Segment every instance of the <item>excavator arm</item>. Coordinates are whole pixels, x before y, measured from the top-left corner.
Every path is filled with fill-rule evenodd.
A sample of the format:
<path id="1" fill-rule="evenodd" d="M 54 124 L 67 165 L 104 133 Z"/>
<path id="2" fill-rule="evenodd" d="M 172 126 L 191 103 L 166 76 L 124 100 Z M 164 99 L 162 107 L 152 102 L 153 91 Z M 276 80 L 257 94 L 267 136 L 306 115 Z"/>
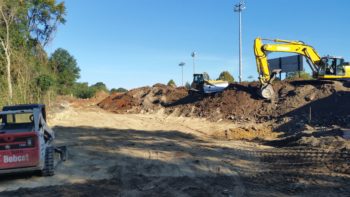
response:
<path id="1" fill-rule="evenodd" d="M 271 83 L 274 77 L 275 72 L 269 70 L 267 55 L 271 52 L 281 52 L 294 53 L 302 55 L 305 57 L 313 72 L 317 74 L 321 58 L 320 57 L 313 47 L 307 45 L 302 42 L 298 41 L 291 41 L 275 39 L 275 40 L 256 38 L 254 44 L 254 50 L 256 59 L 258 74 L 259 72 L 259 79 L 262 85 L 262 86 L 267 85 Z M 262 40 L 268 40 L 273 42 L 276 44 L 263 44 Z"/>
<path id="2" fill-rule="evenodd" d="M 319 72 L 318 71 L 321 59 L 317 52 L 314 49 L 314 48 L 299 41 L 293 41 L 274 39 L 275 40 L 256 38 L 254 44 L 254 51 L 256 59 L 257 66 L 257 70 L 259 74 L 259 78 L 261 85 L 260 95 L 264 98 L 269 99 L 273 96 L 274 92 L 271 84 L 274 79 L 276 74 L 280 72 L 279 70 L 270 71 L 267 55 L 271 52 L 281 52 L 294 53 L 302 55 L 305 57 L 312 70 L 314 74 Z M 273 44 L 263 44 L 262 40 L 267 40 L 273 42 Z"/>

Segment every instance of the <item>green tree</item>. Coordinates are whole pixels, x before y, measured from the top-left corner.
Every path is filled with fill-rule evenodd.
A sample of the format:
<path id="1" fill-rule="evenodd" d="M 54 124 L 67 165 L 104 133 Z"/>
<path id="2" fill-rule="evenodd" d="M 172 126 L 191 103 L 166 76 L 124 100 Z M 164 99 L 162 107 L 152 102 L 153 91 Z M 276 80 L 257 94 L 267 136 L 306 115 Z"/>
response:
<path id="1" fill-rule="evenodd" d="M 286 79 L 291 80 L 299 79 L 308 80 L 312 79 L 312 76 L 308 73 L 304 71 L 296 71 L 298 72 L 293 72 L 287 73 L 287 75 Z"/>
<path id="2" fill-rule="evenodd" d="M 113 88 L 112 88 L 110 92 L 113 93 L 123 93 L 129 91 L 127 89 L 123 88 L 121 88 L 121 87 L 117 89 Z"/>
<path id="3" fill-rule="evenodd" d="M 13 77 L 11 71 L 13 70 L 12 66 L 13 60 L 12 54 L 15 49 L 15 42 L 18 37 L 21 31 L 19 28 L 22 21 L 20 16 L 19 18 L 20 12 L 20 3 L 16 1 L 2 0 L 0 3 L 0 37 L 1 57 L 2 61 L 5 66 L 8 92 L 8 102 L 12 104 L 13 94 Z"/>
<path id="4" fill-rule="evenodd" d="M 208 73 L 206 72 L 204 72 L 203 75 L 204 80 L 210 80 L 210 77 Z"/>
<path id="5" fill-rule="evenodd" d="M 73 93 L 75 97 L 84 99 L 91 98 L 96 95 L 96 90 L 93 88 L 89 87 L 88 83 L 76 83 L 74 84 Z"/>
<path id="6" fill-rule="evenodd" d="M 44 46 L 48 44 L 51 40 L 54 33 L 57 29 L 57 25 L 66 23 L 65 15 L 66 17 L 66 9 L 64 1 L 59 2 L 55 0 L 26 0 L 27 13 L 27 27 L 34 40 L 41 43 Z"/>
<path id="7" fill-rule="evenodd" d="M 36 80 L 36 84 L 39 89 L 43 92 L 47 92 L 50 88 L 51 87 L 54 85 L 54 79 L 49 75 L 43 75 L 39 76 Z"/>
<path id="8" fill-rule="evenodd" d="M 64 3 L 57 0 L 0 0 L 0 79 L 1 83 L 6 82 L 6 88 L 1 87 L 3 91 L 0 92 L 0 97 L 8 99 L 8 103 L 21 102 L 31 102 L 38 101 L 42 97 L 51 82 L 52 76 L 47 68 L 47 55 L 43 47 L 52 40 L 54 33 L 57 29 L 58 25 L 65 22 L 65 7 Z"/>
<path id="9" fill-rule="evenodd" d="M 227 71 L 222 71 L 224 72 L 221 72 L 218 78 L 218 80 L 222 80 L 230 82 L 228 83 L 233 83 L 234 81 L 234 79 L 232 75 Z"/>
<path id="10" fill-rule="evenodd" d="M 168 86 L 176 87 L 176 84 L 174 80 L 172 79 L 168 81 L 170 82 L 167 83 Z"/>
<path id="11" fill-rule="evenodd" d="M 80 77 L 80 69 L 77 65 L 75 58 L 71 55 L 69 53 L 67 50 L 59 48 L 52 54 L 49 60 L 49 65 L 50 63 L 51 68 L 56 75 L 57 79 L 56 78 L 58 89 L 59 94 L 70 94 L 74 84 L 75 84 L 76 80 Z"/>
<path id="12" fill-rule="evenodd" d="M 97 82 L 97 83 L 91 86 L 91 88 L 95 89 L 96 92 L 102 91 L 106 92 L 110 92 L 109 91 L 106 85 L 102 82 Z"/>

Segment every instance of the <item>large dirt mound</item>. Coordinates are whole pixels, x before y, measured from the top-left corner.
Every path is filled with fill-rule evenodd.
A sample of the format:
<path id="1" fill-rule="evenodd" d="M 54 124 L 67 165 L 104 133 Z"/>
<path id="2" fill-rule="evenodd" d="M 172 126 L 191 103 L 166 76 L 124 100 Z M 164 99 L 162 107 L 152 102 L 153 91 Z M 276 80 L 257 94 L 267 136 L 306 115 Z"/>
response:
<path id="1" fill-rule="evenodd" d="M 222 93 L 207 96 L 189 95 L 185 88 L 175 88 L 160 84 L 157 84 L 152 87 L 144 87 L 132 90 L 126 93 L 112 95 L 98 104 L 101 108 L 118 113 L 131 113 L 154 112 L 164 108 L 165 113 L 171 113 L 183 116 L 202 117 L 214 120 L 226 119 L 240 122 L 249 121 L 262 122 L 270 120 L 277 120 L 282 123 L 291 121 L 304 123 L 312 121 L 315 124 L 333 124 L 346 125 L 350 118 L 350 89 L 340 82 L 334 81 L 278 81 L 273 84 L 277 96 L 271 101 L 267 101 L 259 98 L 257 92 L 259 84 L 255 82 L 251 83 L 236 84 L 232 84 Z"/>
<path id="2" fill-rule="evenodd" d="M 166 103 L 171 103 L 176 101 L 186 96 L 187 96 L 187 90 L 184 88 L 177 88 L 168 86 L 161 84 L 156 84 L 151 87 L 143 87 L 131 90 L 125 93 L 121 93 L 113 94 L 102 101 L 97 105 L 106 110 L 111 111 L 118 113 L 131 113 L 152 112 L 159 109 Z"/>

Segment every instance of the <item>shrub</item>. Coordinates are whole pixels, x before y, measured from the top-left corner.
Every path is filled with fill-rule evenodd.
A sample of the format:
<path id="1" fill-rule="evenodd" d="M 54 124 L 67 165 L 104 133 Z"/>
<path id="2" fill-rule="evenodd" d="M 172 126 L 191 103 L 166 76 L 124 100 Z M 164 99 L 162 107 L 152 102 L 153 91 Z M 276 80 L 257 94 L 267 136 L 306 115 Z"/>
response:
<path id="1" fill-rule="evenodd" d="M 75 97 L 84 99 L 91 98 L 96 95 L 96 89 L 93 88 L 88 86 L 88 83 L 76 83 L 74 87 L 74 95 Z"/>
<path id="2" fill-rule="evenodd" d="M 170 82 L 167 83 L 168 86 L 176 87 L 176 84 L 174 80 L 172 79 L 168 81 Z"/>
<path id="3" fill-rule="evenodd" d="M 110 92 L 113 93 L 123 93 L 129 91 L 127 89 L 123 88 L 121 88 L 121 87 L 117 89 L 113 88 L 112 88 Z"/>
<path id="4" fill-rule="evenodd" d="M 234 79 L 232 75 L 227 71 L 224 71 L 220 73 L 218 80 L 222 80 L 227 81 L 230 83 L 233 83 L 234 81 Z"/>

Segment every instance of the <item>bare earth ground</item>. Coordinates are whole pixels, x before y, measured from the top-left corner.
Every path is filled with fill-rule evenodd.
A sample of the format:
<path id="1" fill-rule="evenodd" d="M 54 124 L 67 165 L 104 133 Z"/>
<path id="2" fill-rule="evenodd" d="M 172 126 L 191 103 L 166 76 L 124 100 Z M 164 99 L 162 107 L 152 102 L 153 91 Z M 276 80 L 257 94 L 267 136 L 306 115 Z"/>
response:
<path id="1" fill-rule="evenodd" d="M 49 122 L 57 134 L 57 144 L 67 144 L 69 149 L 69 160 L 57 167 L 56 175 L 48 178 L 29 174 L 0 177 L 0 196 L 298 196 L 348 196 L 350 192 L 350 172 L 341 169 L 349 169 L 349 153 L 331 152 L 316 149 L 276 148 L 262 145 L 256 142 L 239 141 L 233 136 L 229 136 L 226 141 L 223 137 L 228 130 L 234 129 L 239 126 L 228 122 L 211 122 L 201 119 L 167 116 L 162 113 L 149 115 L 141 114 L 113 114 L 102 110 L 96 107 L 83 108 L 79 107 L 66 107 Z M 272 132 L 269 137 L 273 138 L 278 135 Z"/>

